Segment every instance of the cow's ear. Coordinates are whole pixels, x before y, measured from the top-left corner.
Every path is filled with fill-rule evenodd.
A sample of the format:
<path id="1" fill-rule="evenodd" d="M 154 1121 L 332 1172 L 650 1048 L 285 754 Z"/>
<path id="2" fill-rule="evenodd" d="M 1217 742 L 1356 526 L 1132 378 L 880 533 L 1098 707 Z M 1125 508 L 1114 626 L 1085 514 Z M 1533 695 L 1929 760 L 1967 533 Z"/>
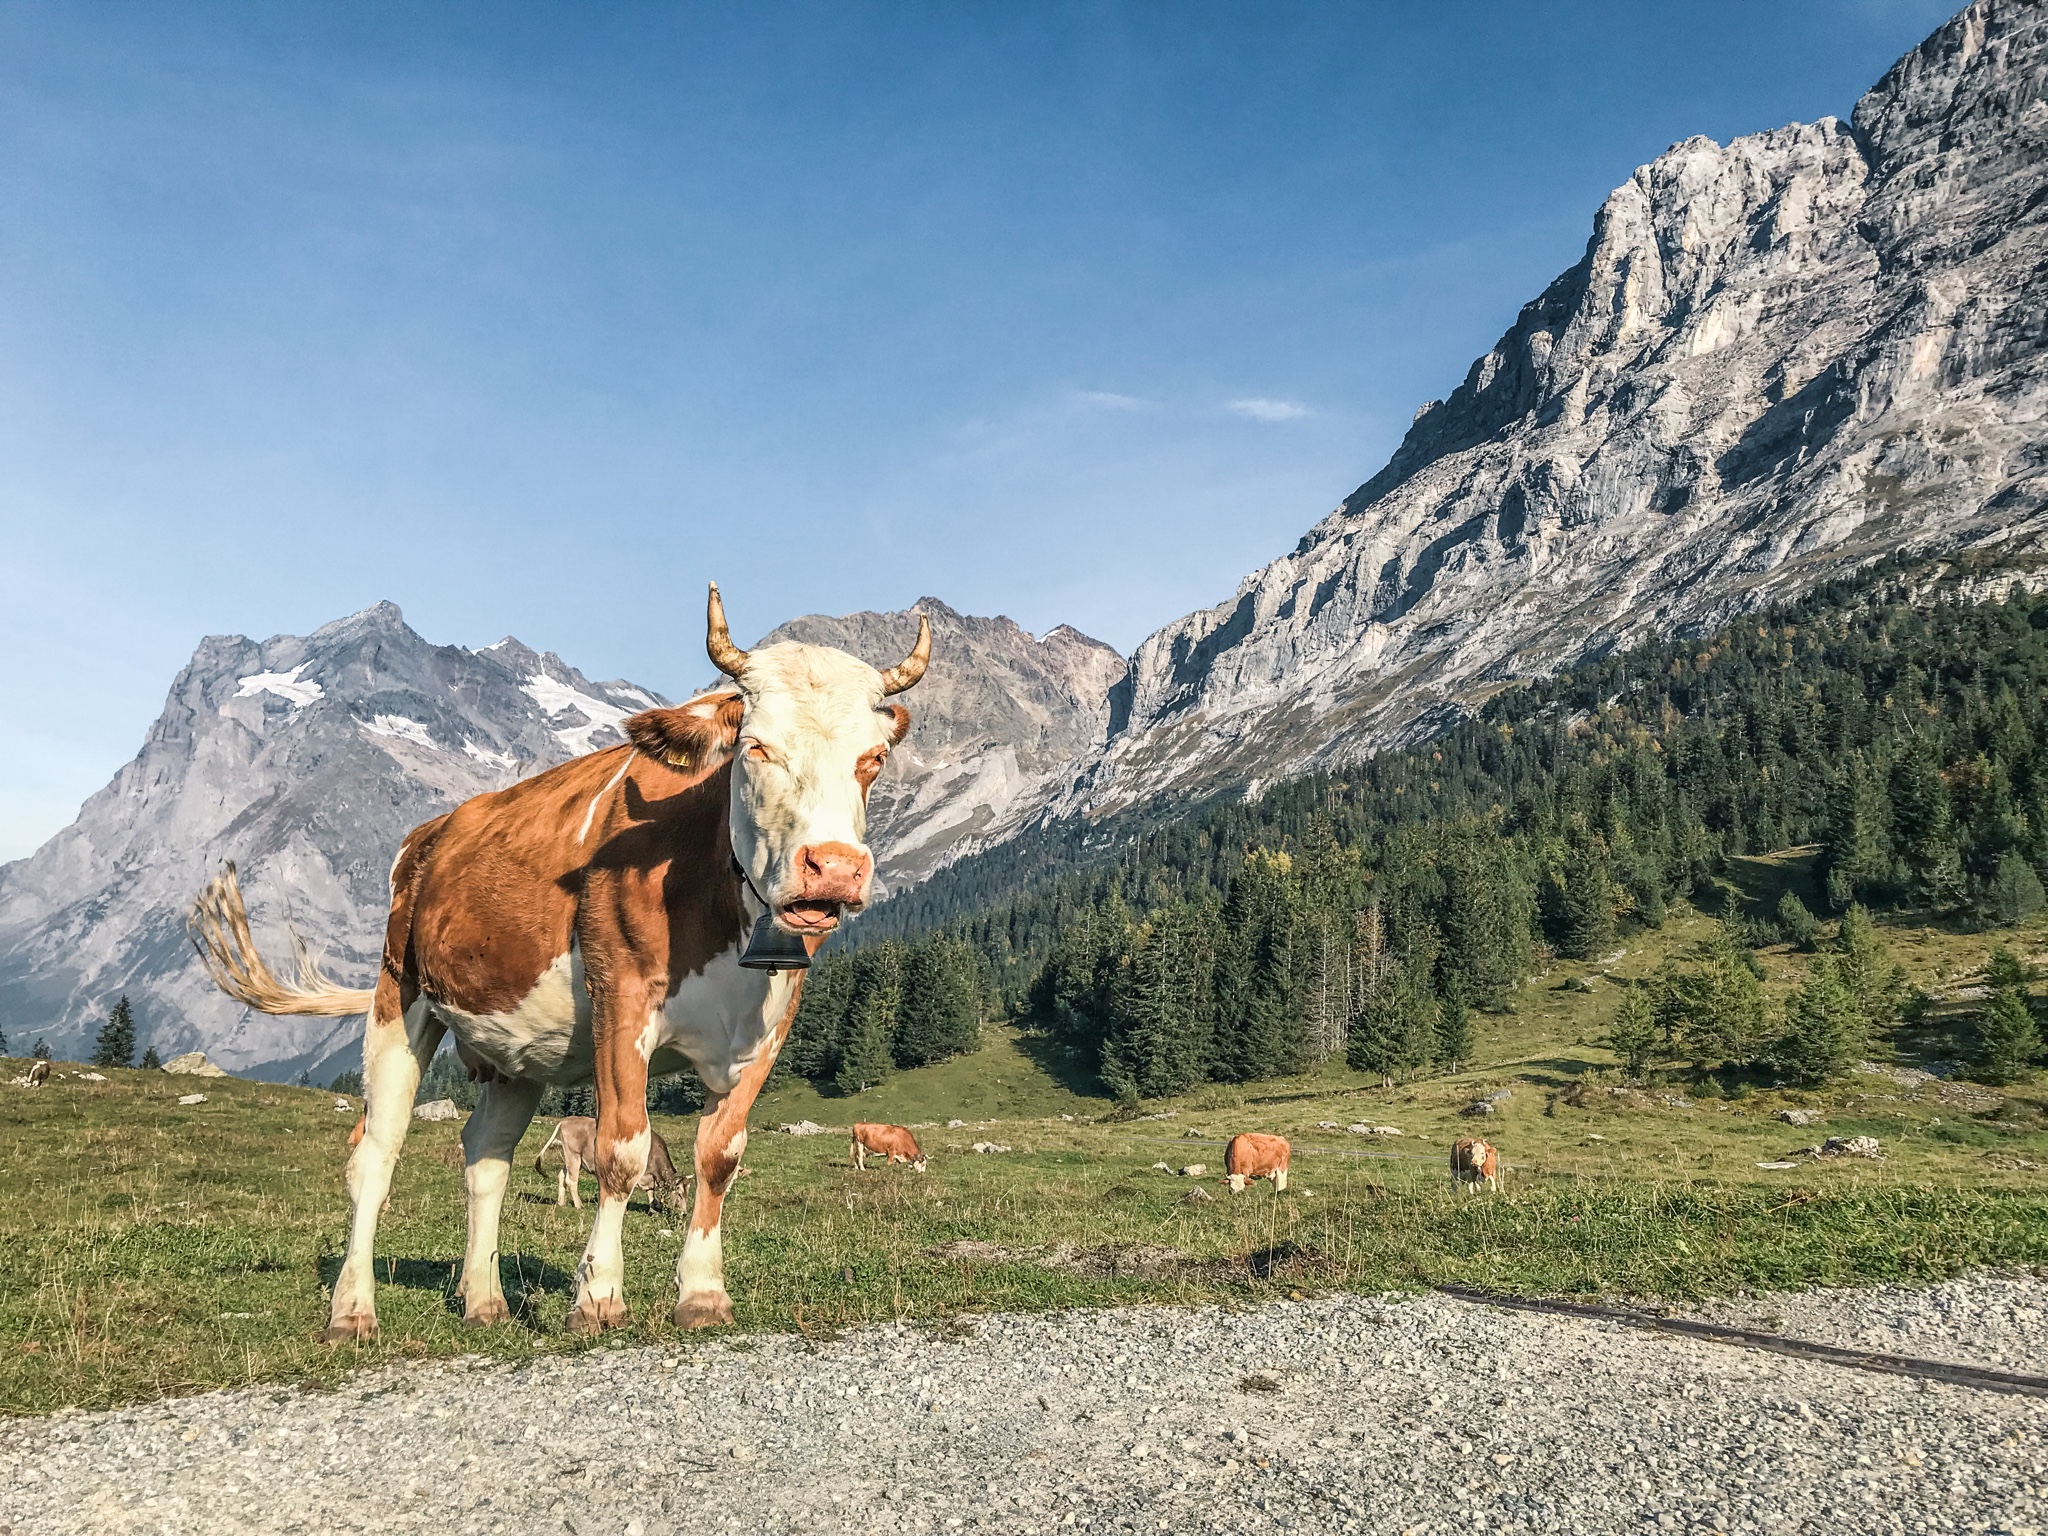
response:
<path id="1" fill-rule="evenodd" d="M 623 728 L 634 746 L 647 755 L 686 772 L 705 772 L 720 765 L 732 752 L 744 714 L 744 702 L 738 693 L 721 690 L 697 696 L 677 706 L 646 711 L 629 718 Z"/>
<path id="2" fill-rule="evenodd" d="M 889 743 L 892 747 L 901 743 L 910 728 L 911 718 L 909 711 L 900 704 L 890 703 L 880 707 L 880 712 L 891 715 L 893 722 Z"/>

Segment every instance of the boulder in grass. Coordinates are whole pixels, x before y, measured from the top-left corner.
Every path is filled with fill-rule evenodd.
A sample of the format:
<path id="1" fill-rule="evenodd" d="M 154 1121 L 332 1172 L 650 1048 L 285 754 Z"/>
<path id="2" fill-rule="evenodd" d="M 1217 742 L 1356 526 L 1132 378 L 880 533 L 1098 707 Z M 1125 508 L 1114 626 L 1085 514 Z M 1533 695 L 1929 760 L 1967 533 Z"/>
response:
<path id="1" fill-rule="evenodd" d="M 825 1134 L 826 1128 L 812 1121 L 806 1119 L 798 1122 L 781 1124 L 778 1129 L 782 1134 L 800 1137 Z"/>
<path id="2" fill-rule="evenodd" d="M 193 1051 L 173 1058 L 163 1063 L 161 1070 L 170 1075 L 193 1075 L 205 1077 L 223 1077 L 228 1075 L 224 1070 L 210 1062 L 202 1051 Z"/>
<path id="3" fill-rule="evenodd" d="M 416 1119 L 432 1122 L 453 1120 L 461 1117 L 462 1111 L 452 1100 L 444 1098 L 416 1105 L 413 1114 Z"/>
<path id="4" fill-rule="evenodd" d="M 207 1095 L 200 1093 L 182 1095 L 176 1102 L 181 1106 L 192 1106 L 206 1103 L 208 1099 Z"/>

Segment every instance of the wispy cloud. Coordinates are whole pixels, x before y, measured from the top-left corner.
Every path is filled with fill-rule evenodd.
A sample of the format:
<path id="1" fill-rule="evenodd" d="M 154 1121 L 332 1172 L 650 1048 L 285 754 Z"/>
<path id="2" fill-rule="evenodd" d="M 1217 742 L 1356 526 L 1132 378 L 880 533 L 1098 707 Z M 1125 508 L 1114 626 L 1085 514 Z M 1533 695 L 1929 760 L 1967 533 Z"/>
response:
<path id="1" fill-rule="evenodd" d="M 1075 399 L 1077 403 L 1099 409 L 1128 411 L 1146 408 L 1153 403 L 1144 399 L 1114 392 L 1089 390 L 1076 392 Z"/>
<path id="2" fill-rule="evenodd" d="M 1228 409 L 1236 413 L 1262 422 L 1277 423 L 1301 418 L 1313 414 L 1308 408 L 1290 401 L 1261 398 L 1246 398 L 1229 402 Z"/>

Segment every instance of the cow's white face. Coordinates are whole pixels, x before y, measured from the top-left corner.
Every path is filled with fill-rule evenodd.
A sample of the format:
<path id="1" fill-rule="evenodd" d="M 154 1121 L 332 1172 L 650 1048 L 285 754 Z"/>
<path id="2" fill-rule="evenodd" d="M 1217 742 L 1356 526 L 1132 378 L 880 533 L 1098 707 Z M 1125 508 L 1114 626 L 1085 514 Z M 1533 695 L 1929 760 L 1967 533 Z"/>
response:
<path id="1" fill-rule="evenodd" d="M 731 831 L 735 853 L 781 926 L 802 936 L 832 932 L 843 912 L 858 911 L 870 897 L 874 864 L 865 839 L 867 792 L 908 725 L 908 712 L 883 702 L 884 678 L 875 668 L 836 649 L 786 642 L 752 650 L 737 683 L 745 706 L 733 752 Z"/>

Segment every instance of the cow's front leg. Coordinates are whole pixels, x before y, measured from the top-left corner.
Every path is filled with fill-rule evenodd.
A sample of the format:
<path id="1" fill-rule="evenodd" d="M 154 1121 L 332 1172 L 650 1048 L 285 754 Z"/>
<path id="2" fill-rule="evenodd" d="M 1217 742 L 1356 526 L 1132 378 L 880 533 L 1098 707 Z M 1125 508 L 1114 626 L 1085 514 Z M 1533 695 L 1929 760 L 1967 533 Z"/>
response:
<path id="1" fill-rule="evenodd" d="M 659 983 L 628 993 L 636 1002 L 626 1007 L 593 993 L 593 1030 L 596 1053 L 594 1078 L 597 1104 L 594 1167 L 599 1187 L 597 1212 L 578 1274 L 578 1291 L 567 1322 L 574 1333 L 590 1335 L 628 1323 L 630 1315 L 623 1293 L 623 1226 L 629 1195 L 646 1170 L 651 1147 L 651 1128 L 646 1108 L 651 1011 L 638 1001 L 645 995 L 657 1008 L 664 989 Z"/>
<path id="2" fill-rule="evenodd" d="M 794 985 L 787 1008 L 761 1054 L 742 1069 L 733 1087 L 708 1104 L 701 1116 L 695 1143 L 696 1200 L 677 1267 L 678 1300 L 672 1316 L 677 1327 L 696 1328 L 731 1324 L 735 1319 L 723 1275 L 721 1225 L 723 1199 L 738 1172 L 747 1141 L 746 1120 L 785 1040 L 796 1010 L 800 984 Z"/>
<path id="3" fill-rule="evenodd" d="M 498 1078 L 485 1083 L 463 1133 L 469 1209 L 468 1241 L 463 1272 L 464 1321 L 473 1324 L 493 1324 L 510 1319 L 499 1272 L 498 1239 L 502 1204 L 510 1181 L 511 1157 L 537 1109 L 542 1087 L 536 1082 Z"/>

